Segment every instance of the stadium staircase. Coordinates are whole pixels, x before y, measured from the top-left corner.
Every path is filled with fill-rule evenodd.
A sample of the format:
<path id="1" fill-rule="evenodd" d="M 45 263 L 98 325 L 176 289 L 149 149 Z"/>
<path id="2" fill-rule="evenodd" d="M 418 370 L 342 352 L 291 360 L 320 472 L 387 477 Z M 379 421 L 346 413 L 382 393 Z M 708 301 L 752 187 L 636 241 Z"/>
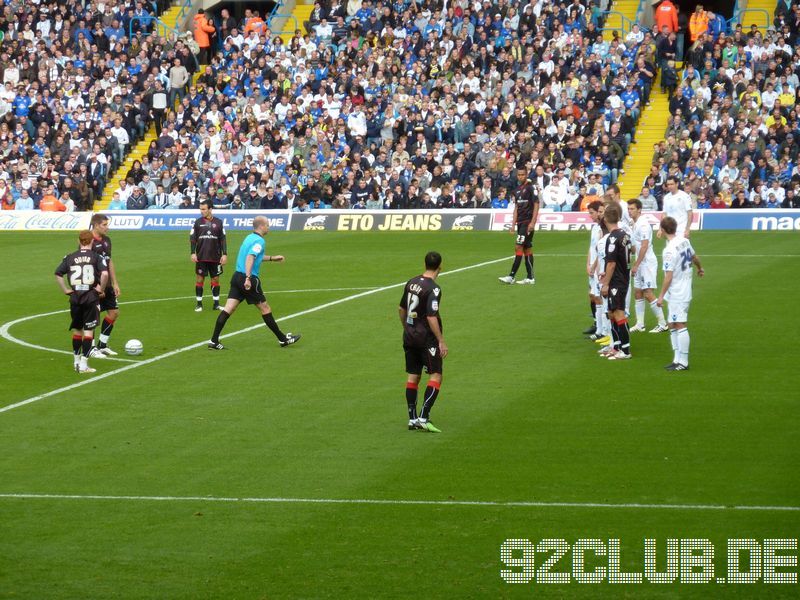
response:
<path id="1" fill-rule="evenodd" d="M 287 1 L 280 4 L 278 9 L 280 12 L 270 19 L 270 28 L 281 37 L 284 43 L 288 44 L 293 36 L 295 29 L 299 29 L 304 34 L 305 30 L 303 23 L 308 20 L 314 7 L 314 0 L 295 0 L 291 9 L 291 13 L 284 12 L 290 8 L 291 2 Z"/>
<path id="2" fill-rule="evenodd" d="M 654 84 L 650 96 L 650 105 L 645 107 L 640 116 L 635 135 L 636 144 L 631 144 L 623 165 L 624 174 L 620 174 L 617 182 L 624 198 L 629 199 L 637 197 L 641 191 L 643 183 L 649 173 L 654 153 L 653 146 L 664 139 L 664 135 L 669 119 L 669 95 L 661 92 L 658 80 Z"/>
<path id="3" fill-rule="evenodd" d="M 107 209 L 112 199 L 114 190 L 118 187 L 117 183 L 125 176 L 136 160 L 141 160 L 147 153 L 151 142 L 156 139 L 155 127 L 151 124 L 145 133 L 144 138 L 132 147 L 124 161 L 116 171 L 109 177 L 100 200 L 96 201 L 94 205 L 94 211 L 101 211 Z M 159 17 L 159 21 L 171 29 L 178 29 L 178 21 L 182 7 L 180 3 L 172 6 Z M 195 81 L 200 76 L 201 70 L 193 76 Z"/>
<path id="4" fill-rule="evenodd" d="M 743 29 L 748 30 L 751 24 L 757 24 L 759 28 L 772 26 L 777 4 L 777 0 L 747 0 L 745 8 L 741 10 L 736 21 L 742 24 Z"/>
<path id="5" fill-rule="evenodd" d="M 631 28 L 631 24 L 635 22 L 637 12 L 640 4 L 640 0 L 615 0 L 611 6 L 606 18 L 603 30 L 603 39 L 610 42 L 613 38 L 613 32 L 618 32 L 620 38 L 624 39 L 625 36 Z"/>

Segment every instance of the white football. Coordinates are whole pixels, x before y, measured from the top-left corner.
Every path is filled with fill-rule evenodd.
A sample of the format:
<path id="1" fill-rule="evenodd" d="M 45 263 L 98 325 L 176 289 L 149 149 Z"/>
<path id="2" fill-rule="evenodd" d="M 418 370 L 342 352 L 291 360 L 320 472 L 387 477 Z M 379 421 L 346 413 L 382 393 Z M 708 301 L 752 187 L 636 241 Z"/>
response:
<path id="1" fill-rule="evenodd" d="M 143 346 L 142 342 L 136 339 L 130 339 L 125 345 L 125 352 L 129 355 L 136 356 L 142 354 L 143 350 Z"/>

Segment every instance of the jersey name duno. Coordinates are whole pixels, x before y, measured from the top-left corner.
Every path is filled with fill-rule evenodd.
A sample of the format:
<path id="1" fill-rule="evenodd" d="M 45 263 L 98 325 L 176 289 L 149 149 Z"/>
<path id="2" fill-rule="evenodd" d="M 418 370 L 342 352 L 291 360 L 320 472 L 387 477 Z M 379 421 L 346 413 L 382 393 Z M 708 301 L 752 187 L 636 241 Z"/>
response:
<path id="1" fill-rule="evenodd" d="M 101 255 L 89 250 L 80 250 L 64 257 L 55 273 L 59 276 L 67 275 L 68 283 L 74 292 L 70 299 L 73 303 L 84 304 L 96 302 L 98 297 L 95 288 L 100 282 L 102 273 L 107 270 L 106 261 Z"/>
<path id="2" fill-rule="evenodd" d="M 439 313 L 439 303 L 441 299 L 441 288 L 431 279 L 419 275 L 407 282 L 399 305 L 406 310 L 406 319 L 404 325 L 404 343 L 408 345 L 422 346 L 429 345 L 435 338 L 428 322 L 428 317 L 436 317 L 441 331 L 442 325 Z"/>

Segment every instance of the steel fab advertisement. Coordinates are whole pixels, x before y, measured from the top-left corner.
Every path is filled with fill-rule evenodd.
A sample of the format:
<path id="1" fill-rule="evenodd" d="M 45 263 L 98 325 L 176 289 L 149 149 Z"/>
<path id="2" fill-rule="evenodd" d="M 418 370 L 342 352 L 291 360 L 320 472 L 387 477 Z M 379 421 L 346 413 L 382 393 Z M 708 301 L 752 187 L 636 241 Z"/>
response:
<path id="1" fill-rule="evenodd" d="M 576 212 L 556 212 L 540 211 L 537 222 L 536 230 L 570 231 L 575 230 L 585 230 L 590 228 L 593 222 L 588 213 Z M 497 231 L 507 231 L 512 227 L 513 211 L 494 211 L 490 230 Z M 663 212 L 645 212 L 642 216 L 654 229 L 658 228 Z M 701 211 L 693 211 L 693 217 L 692 230 L 700 230 L 702 225 L 702 216 Z"/>
<path id="2" fill-rule="evenodd" d="M 447 211 L 333 211 L 302 213 L 292 213 L 290 229 L 294 231 L 464 231 L 489 230 L 492 216 L 491 211 L 468 211 L 455 210 Z"/>
<path id="3" fill-rule="evenodd" d="M 110 229 L 115 230 L 187 230 L 192 227 L 196 219 L 200 217 L 199 211 L 191 210 L 175 210 L 173 211 L 144 211 L 140 212 L 126 211 L 110 211 L 106 212 L 110 219 Z M 286 211 L 237 211 L 215 210 L 214 216 L 222 219 L 226 230 L 252 230 L 254 216 L 263 215 L 269 218 L 270 229 L 278 231 L 288 230 L 290 213 Z"/>

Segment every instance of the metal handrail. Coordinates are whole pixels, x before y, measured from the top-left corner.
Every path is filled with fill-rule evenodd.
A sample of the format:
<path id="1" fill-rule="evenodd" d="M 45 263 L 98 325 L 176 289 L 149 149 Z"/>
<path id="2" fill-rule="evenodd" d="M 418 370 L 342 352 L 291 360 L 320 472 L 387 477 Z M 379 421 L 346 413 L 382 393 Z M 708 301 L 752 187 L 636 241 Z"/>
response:
<path id="1" fill-rule="evenodd" d="M 639 4 L 635 13 L 634 22 L 641 23 L 643 19 L 642 18 L 644 12 L 645 6 L 650 4 L 645 0 L 640 0 Z M 738 4 L 738 0 L 737 1 Z"/>
<path id="2" fill-rule="evenodd" d="M 155 17 L 151 16 L 144 17 L 134 16 L 129 25 L 129 39 L 133 39 L 134 35 L 133 26 L 135 22 L 140 21 L 149 24 L 155 22 L 154 34 L 167 38 L 169 32 L 175 35 L 176 39 L 181 35 L 180 31 L 169 26 Z"/>
<path id="3" fill-rule="evenodd" d="M 268 19 L 267 18 L 268 23 L 274 15 L 279 14 L 279 10 L 284 7 L 284 0 L 278 0 L 273 6 Z"/>
<path id="4" fill-rule="evenodd" d="M 270 17 L 267 24 L 271 31 L 272 30 L 271 25 L 273 19 L 278 18 L 292 19 L 294 22 L 294 28 L 290 31 L 282 31 L 278 32 L 272 31 L 273 34 L 287 34 L 289 33 L 294 34 L 299 28 L 297 18 L 293 14 L 289 13 L 273 13 Z"/>
<path id="5" fill-rule="evenodd" d="M 765 9 L 751 8 L 739 9 L 738 12 L 734 12 L 734 16 L 726 22 L 730 25 L 743 24 L 743 15 L 746 13 L 755 13 L 763 15 L 764 19 L 764 29 L 768 28 L 771 24 L 771 20 L 769 12 Z"/>
<path id="6" fill-rule="evenodd" d="M 178 13 L 176 22 L 180 22 L 187 17 L 193 5 L 193 0 L 184 0 Z"/>
<path id="7" fill-rule="evenodd" d="M 614 15 L 619 17 L 621 26 L 619 27 L 609 27 L 605 26 L 599 30 L 602 31 L 620 31 L 624 34 L 629 33 L 634 23 L 631 19 L 627 17 L 621 12 L 611 10 L 613 11 L 601 11 L 600 15 L 604 17 L 604 22 L 608 21 L 608 16 Z"/>

